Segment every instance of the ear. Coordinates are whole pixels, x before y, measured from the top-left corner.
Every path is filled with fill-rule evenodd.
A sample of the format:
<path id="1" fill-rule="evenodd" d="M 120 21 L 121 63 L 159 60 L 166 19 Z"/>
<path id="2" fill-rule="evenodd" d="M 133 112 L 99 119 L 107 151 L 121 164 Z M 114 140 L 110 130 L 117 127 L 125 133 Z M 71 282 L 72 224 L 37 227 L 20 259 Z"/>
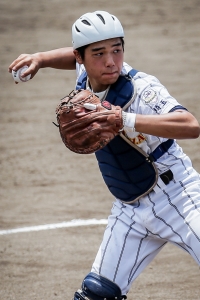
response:
<path id="1" fill-rule="evenodd" d="M 80 64 L 83 64 L 83 61 L 81 57 L 79 52 L 76 50 L 73 51 L 76 61 Z"/>

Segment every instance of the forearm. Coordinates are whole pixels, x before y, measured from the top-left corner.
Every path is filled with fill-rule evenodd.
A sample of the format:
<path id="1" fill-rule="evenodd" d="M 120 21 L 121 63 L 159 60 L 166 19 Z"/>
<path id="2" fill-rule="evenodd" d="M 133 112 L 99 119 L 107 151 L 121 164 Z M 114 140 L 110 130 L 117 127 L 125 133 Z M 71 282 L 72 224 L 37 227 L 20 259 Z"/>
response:
<path id="1" fill-rule="evenodd" d="M 192 114 L 182 110 L 183 111 L 179 111 L 162 115 L 147 115 L 149 116 L 141 115 L 136 115 L 136 122 L 135 127 L 136 131 L 142 132 L 148 134 L 167 138 L 184 139 L 188 139 L 197 138 L 200 132 L 199 125 L 197 121 Z"/>
<path id="2" fill-rule="evenodd" d="M 125 120 L 129 127 L 134 127 L 136 132 L 139 132 L 151 135 L 156 136 L 167 138 L 178 139 L 191 139 L 199 137 L 200 132 L 200 128 L 198 122 L 194 116 L 188 112 L 183 110 L 173 112 L 162 115 L 155 115 L 127 114 L 130 116 Z"/>
<path id="3" fill-rule="evenodd" d="M 41 52 L 33 54 L 35 57 L 36 55 L 40 62 L 40 68 L 44 68 L 48 67 L 58 69 L 71 70 L 75 69 L 76 65 L 75 57 L 74 56 L 72 47 L 65 47 L 67 48 L 62 48 L 44 52 Z"/>
<path id="4" fill-rule="evenodd" d="M 28 76 L 30 74 L 32 79 L 36 74 L 40 68 L 46 68 L 48 67 L 57 69 L 70 70 L 74 70 L 76 67 L 76 61 L 74 56 L 72 47 L 65 47 L 67 48 L 62 48 L 44 52 L 40 52 L 32 54 L 22 54 L 16 59 L 12 62 L 8 69 L 8 70 L 11 74 L 12 70 L 16 71 L 26 65 L 28 66 L 28 68 L 22 75 L 22 77 Z"/>

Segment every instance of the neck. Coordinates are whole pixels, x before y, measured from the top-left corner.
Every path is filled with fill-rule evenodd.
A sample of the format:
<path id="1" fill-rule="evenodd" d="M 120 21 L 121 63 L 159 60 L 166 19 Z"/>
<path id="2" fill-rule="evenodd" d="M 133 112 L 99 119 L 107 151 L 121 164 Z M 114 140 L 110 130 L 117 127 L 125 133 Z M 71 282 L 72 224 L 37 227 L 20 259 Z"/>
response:
<path id="1" fill-rule="evenodd" d="M 99 93 L 104 91 L 110 86 L 108 85 L 103 85 L 99 86 L 101 85 L 97 86 L 92 86 L 88 78 L 87 86 L 95 93 Z"/>

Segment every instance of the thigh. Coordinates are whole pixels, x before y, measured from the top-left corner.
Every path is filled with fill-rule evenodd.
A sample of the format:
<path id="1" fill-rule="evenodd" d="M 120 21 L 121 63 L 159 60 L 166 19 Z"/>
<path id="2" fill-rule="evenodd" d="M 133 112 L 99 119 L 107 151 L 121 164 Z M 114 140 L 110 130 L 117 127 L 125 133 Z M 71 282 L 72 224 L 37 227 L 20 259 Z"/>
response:
<path id="1" fill-rule="evenodd" d="M 168 185 L 170 186 L 160 185 L 160 191 L 155 194 L 152 193 L 148 195 L 150 201 L 152 205 L 152 219 L 154 222 L 154 230 L 152 232 L 169 241 L 179 246 L 188 252 L 195 259 L 198 264 L 200 264 L 200 183 L 198 174 L 194 171 L 191 175 L 179 180 L 175 180 Z"/>
<path id="2" fill-rule="evenodd" d="M 108 225 L 105 231 L 102 243 L 100 247 L 92 268 L 92 271 L 108 278 L 120 286 L 123 294 L 127 294 L 130 288 L 131 284 L 150 262 L 166 243 L 166 241 L 150 236 L 150 234 L 146 228 L 142 226 L 137 214 L 133 214 L 132 208 L 127 206 L 126 207 L 121 204 L 121 210 L 119 206 L 114 206 L 112 213 L 108 220 Z M 124 213 L 128 208 L 131 213 Z"/>

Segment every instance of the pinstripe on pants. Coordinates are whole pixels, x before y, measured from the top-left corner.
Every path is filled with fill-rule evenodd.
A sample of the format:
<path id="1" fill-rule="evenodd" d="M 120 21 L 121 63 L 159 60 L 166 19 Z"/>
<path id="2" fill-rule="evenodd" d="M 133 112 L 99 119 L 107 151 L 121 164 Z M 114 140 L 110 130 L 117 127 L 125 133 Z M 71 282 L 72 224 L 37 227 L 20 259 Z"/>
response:
<path id="1" fill-rule="evenodd" d="M 179 164 L 179 168 L 182 168 L 182 175 L 174 168 L 173 172 L 176 173 L 173 181 L 166 185 L 159 179 L 155 190 L 132 205 L 127 205 L 116 199 L 113 205 L 111 214 L 108 219 L 108 225 L 105 231 L 103 240 L 91 270 L 102 275 L 117 283 L 122 290 L 122 294 L 126 294 L 129 290 L 132 283 L 137 277 L 158 253 L 168 241 L 178 246 L 190 254 L 200 266 L 200 187 L 199 174 L 192 168 L 185 173 L 184 166 Z"/>

